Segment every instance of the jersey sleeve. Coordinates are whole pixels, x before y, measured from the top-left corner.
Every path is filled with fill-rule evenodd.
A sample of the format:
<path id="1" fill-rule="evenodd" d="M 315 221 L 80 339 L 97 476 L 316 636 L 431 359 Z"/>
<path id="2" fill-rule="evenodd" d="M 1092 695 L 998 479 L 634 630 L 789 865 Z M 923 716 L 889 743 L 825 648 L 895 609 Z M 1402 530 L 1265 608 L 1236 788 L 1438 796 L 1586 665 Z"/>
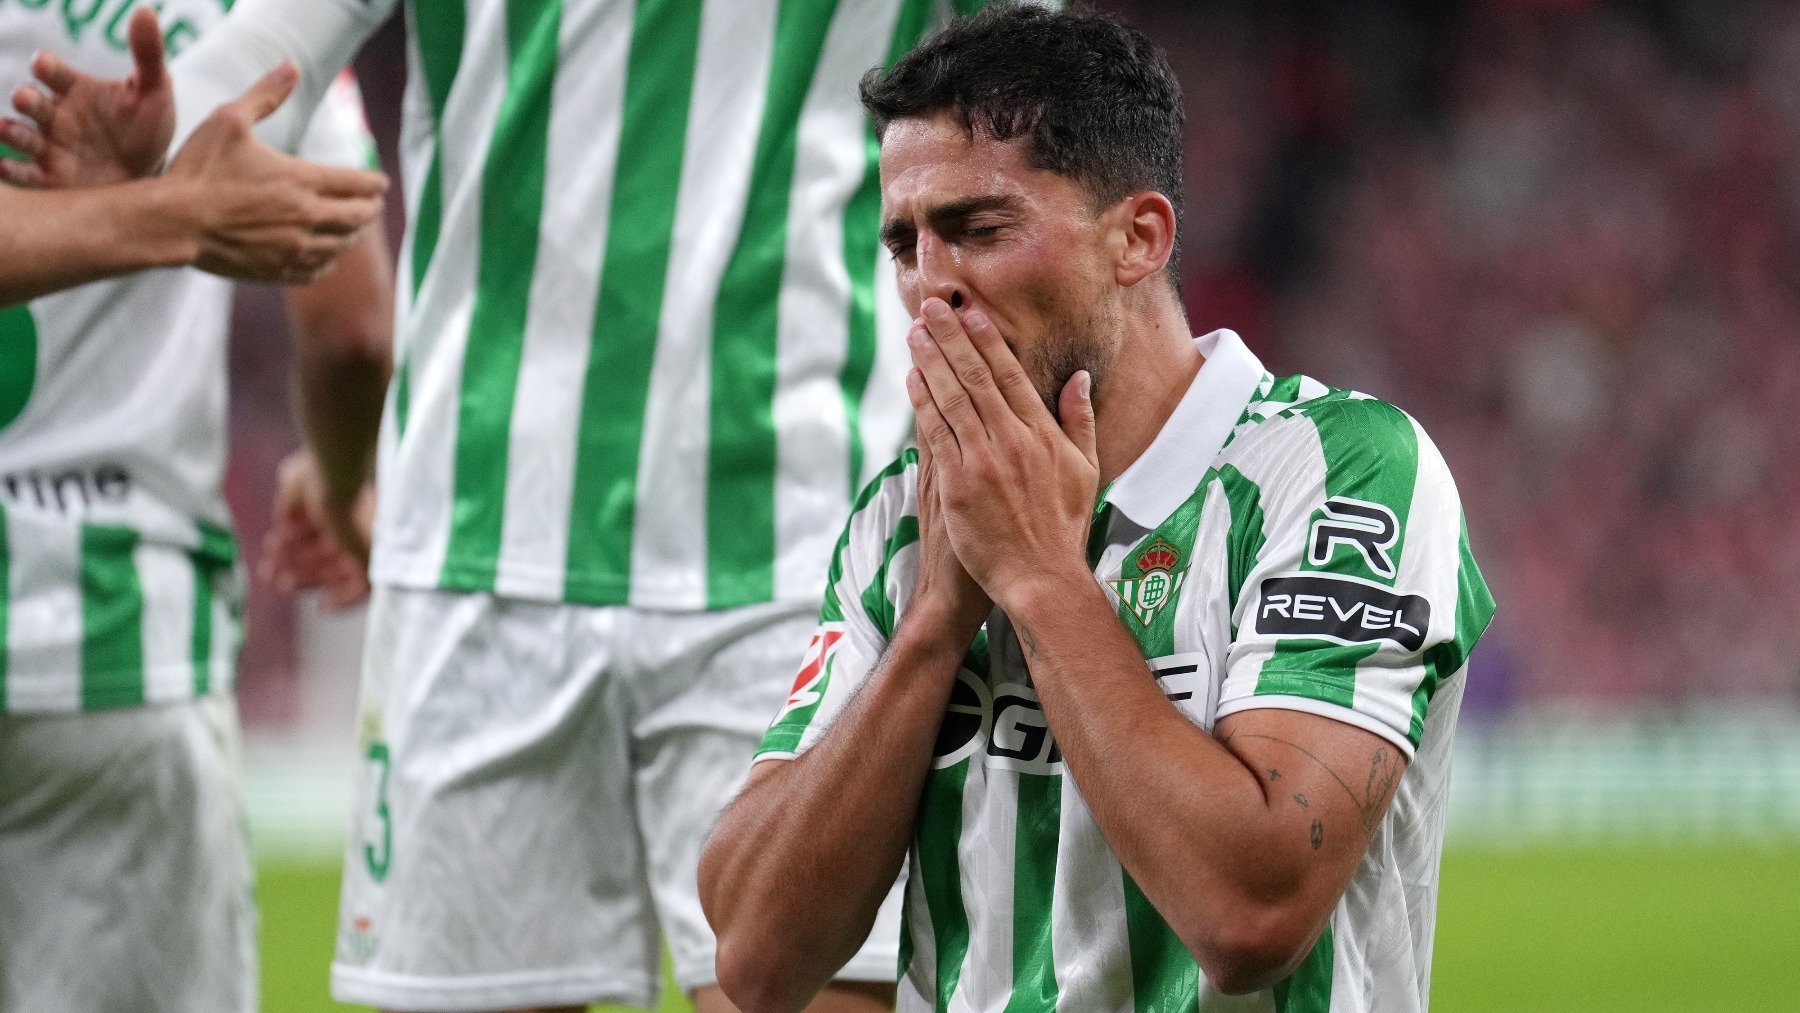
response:
<path id="1" fill-rule="evenodd" d="M 315 113 L 300 141 L 297 151 L 299 156 L 315 163 L 350 168 L 380 169 L 379 159 L 365 113 L 360 91 L 352 74 L 347 69 L 335 79 Z"/>
<path id="2" fill-rule="evenodd" d="M 787 698 L 767 731 L 754 759 L 792 759 L 811 747 L 842 710 L 876 665 L 893 633 L 896 613 L 897 556 L 917 541 L 918 523 L 911 492 L 916 475 L 916 451 L 909 450 L 863 490 L 838 542 L 829 569 L 819 623 L 807 647 Z"/>
<path id="3" fill-rule="evenodd" d="M 338 74 L 396 8 L 399 0 L 237 0 L 228 15 L 170 65 L 176 105 L 176 128 L 170 152 L 177 150 L 216 107 L 232 100 L 282 60 L 293 60 L 301 73 L 293 95 L 255 128 L 258 137 L 283 150 L 294 151 L 311 117 Z"/>
<path id="4" fill-rule="evenodd" d="M 1494 612 L 1493 600 L 1470 552 L 1455 484 L 1436 449 L 1410 416 L 1379 400 L 1342 396 L 1264 423 L 1220 471 L 1233 507 L 1230 571 L 1244 574 L 1231 611 L 1233 633 L 1217 717 L 1268 706 L 1323 715 L 1383 736 L 1410 758 L 1417 747 L 1433 695 L 1442 683 L 1460 670 Z"/>

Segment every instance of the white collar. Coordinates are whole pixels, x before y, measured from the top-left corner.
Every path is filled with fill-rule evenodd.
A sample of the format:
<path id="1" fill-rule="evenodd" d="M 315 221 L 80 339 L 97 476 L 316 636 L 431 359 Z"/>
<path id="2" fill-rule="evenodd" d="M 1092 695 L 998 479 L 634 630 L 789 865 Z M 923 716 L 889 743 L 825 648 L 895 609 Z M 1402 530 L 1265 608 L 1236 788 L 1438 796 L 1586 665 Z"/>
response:
<path id="1" fill-rule="evenodd" d="M 1205 360 L 1188 389 L 1150 445 L 1108 488 L 1105 499 L 1146 529 L 1158 526 L 1193 494 L 1200 477 L 1209 468 L 1254 396 L 1265 371 L 1263 365 L 1232 330 L 1221 329 L 1193 340 Z"/>

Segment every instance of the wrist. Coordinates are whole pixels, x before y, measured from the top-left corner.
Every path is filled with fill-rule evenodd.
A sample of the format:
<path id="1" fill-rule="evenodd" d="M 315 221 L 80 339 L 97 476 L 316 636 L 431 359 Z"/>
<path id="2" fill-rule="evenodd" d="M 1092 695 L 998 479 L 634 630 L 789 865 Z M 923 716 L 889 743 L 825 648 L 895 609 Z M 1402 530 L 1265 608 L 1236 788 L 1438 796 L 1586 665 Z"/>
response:
<path id="1" fill-rule="evenodd" d="M 133 191 L 133 204 L 139 212 L 130 217 L 130 247 L 140 252 L 145 269 L 192 266 L 200 257 L 204 227 L 201 198 L 197 187 L 178 177 L 156 176 L 123 185 Z"/>
<path id="2" fill-rule="evenodd" d="M 994 582 L 993 595 L 996 604 L 1016 621 L 1041 614 L 1048 610 L 1062 608 L 1088 594 L 1099 591 L 1099 585 L 1084 563 L 1078 560 L 1055 568 L 1034 568 L 1020 571 Z"/>
<path id="3" fill-rule="evenodd" d="M 941 654 L 959 662 L 988 618 L 988 608 L 977 612 L 974 604 L 953 602 L 944 597 L 920 588 L 899 617 L 894 639 L 913 641 L 923 650 L 934 655 Z"/>

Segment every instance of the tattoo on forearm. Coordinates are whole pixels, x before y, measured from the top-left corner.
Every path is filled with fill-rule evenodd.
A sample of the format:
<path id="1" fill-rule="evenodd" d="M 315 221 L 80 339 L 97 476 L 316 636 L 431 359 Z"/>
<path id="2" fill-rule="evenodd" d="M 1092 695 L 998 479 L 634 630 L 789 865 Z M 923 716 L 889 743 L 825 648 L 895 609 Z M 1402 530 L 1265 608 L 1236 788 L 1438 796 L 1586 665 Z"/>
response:
<path id="1" fill-rule="evenodd" d="M 1324 838 L 1324 827 L 1322 821 L 1318 819 L 1314 819 L 1311 824 L 1310 831 L 1310 840 L 1311 846 L 1314 851 L 1318 851 L 1322 846 Z"/>
<path id="2" fill-rule="evenodd" d="M 1272 768 L 1267 769 L 1267 779 L 1272 782 L 1279 779 L 1281 775 L 1278 769 Z"/>
<path id="3" fill-rule="evenodd" d="M 1038 654 L 1038 645 L 1035 637 L 1027 627 L 1020 625 L 1016 625 L 1015 630 L 1021 644 L 1025 649 L 1028 657 L 1035 658 Z"/>
<path id="4" fill-rule="evenodd" d="M 1309 801 L 1305 794 L 1301 793 L 1295 793 L 1292 797 L 1294 802 L 1303 808 L 1309 807 Z"/>
<path id="5" fill-rule="evenodd" d="M 1252 733 L 1239 733 L 1220 740 L 1221 744 L 1228 745 L 1237 738 L 1266 740 L 1288 746 L 1309 758 L 1326 772 L 1343 790 L 1356 806 L 1366 832 L 1373 833 L 1380 820 L 1393 789 L 1404 767 L 1393 758 L 1391 747 L 1380 747 L 1372 755 L 1363 791 L 1360 796 L 1328 765 L 1302 746 L 1279 737 Z M 1297 804 L 1306 807 L 1308 802 L 1303 795 L 1296 794 L 1292 797 Z M 1270 781 L 1279 773 L 1270 767 Z M 1320 824 L 1320 839 L 1322 840 L 1322 824 Z"/>

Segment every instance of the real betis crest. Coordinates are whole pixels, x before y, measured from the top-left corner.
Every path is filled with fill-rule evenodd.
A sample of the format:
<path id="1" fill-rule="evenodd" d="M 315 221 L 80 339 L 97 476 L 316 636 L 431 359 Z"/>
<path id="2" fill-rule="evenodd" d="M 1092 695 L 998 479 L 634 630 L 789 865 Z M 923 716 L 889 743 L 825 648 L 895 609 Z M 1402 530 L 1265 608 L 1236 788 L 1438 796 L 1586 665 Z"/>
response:
<path id="1" fill-rule="evenodd" d="M 1158 612 L 1173 599 L 1185 580 L 1187 567 L 1176 568 L 1180 561 L 1179 550 L 1159 537 L 1135 559 L 1141 576 L 1108 581 L 1109 585 L 1140 623 L 1147 627 L 1152 625 Z"/>

